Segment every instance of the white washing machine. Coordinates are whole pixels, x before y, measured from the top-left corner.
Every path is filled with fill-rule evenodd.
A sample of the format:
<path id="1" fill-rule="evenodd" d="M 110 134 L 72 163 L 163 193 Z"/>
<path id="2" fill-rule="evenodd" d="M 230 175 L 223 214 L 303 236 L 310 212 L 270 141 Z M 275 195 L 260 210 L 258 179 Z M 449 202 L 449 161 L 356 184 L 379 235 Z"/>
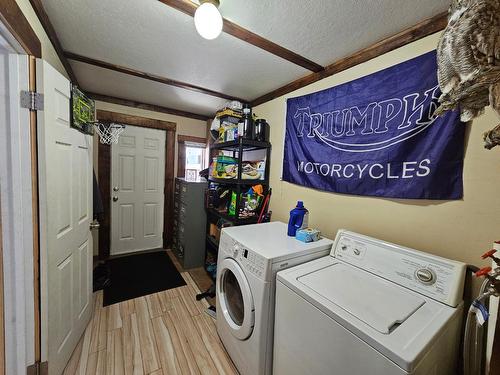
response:
<path id="1" fill-rule="evenodd" d="M 241 375 L 266 375 L 272 373 L 272 354 L 275 288 L 277 271 L 330 254 L 333 241 L 326 239 L 307 244 L 287 236 L 287 225 L 279 222 L 224 228 L 221 235 L 219 248 L 216 285 L 217 331 L 226 349 Z"/>
<path id="2" fill-rule="evenodd" d="M 279 374 L 392 375 L 456 375 L 462 316 L 462 297 L 466 265 L 351 232 L 340 230 L 330 255 L 278 273 L 277 278 L 275 327 L 274 336 L 274 374 Z"/>

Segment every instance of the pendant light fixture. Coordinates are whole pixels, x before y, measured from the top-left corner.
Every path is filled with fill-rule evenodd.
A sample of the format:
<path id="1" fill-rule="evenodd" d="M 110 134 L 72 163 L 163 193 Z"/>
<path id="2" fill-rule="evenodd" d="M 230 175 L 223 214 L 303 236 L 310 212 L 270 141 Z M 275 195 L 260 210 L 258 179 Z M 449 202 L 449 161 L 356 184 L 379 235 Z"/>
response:
<path id="1" fill-rule="evenodd" d="M 220 34 L 222 30 L 223 24 L 223 20 L 221 15 L 218 9 L 219 4 L 219 0 L 200 0 L 200 6 L 196 10 L 194 17 L 194 21 L 197 32 L 204 38 L 210 40 L 217 38 Z"/>

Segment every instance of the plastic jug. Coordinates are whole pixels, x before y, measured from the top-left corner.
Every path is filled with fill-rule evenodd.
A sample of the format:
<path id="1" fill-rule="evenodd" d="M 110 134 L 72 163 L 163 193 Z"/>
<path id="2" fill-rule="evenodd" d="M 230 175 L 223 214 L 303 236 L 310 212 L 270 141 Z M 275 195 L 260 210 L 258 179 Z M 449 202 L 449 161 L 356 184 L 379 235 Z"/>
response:
<path id="1" fill-rule="evenodd" d="M 288 236 L 296 237 L 295 236 L 298 229 L 306 228 L 308 225 L 308 210 L 304 206 L 302 201 L 297 201 L 297 205 L 294 209 L 290 211 L 290 216 L 288 224 Z"/>

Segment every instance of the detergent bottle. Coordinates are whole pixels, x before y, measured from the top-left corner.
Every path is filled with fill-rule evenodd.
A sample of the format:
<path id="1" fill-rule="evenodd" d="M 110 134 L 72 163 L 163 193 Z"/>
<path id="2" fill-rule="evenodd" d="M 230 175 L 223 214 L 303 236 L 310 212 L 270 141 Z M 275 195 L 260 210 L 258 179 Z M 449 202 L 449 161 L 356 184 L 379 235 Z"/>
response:
<path id="1" fill-rule="evenodd" d="M 294 209 L 290 211 L 290 216 L 288 224 L 288 236 L 296 237 L 295 236 L 298 229 L 306 228 L 308 225 L 308 210 L 304 206 L 302 201 L 297 201 L 297 205 Z"/>

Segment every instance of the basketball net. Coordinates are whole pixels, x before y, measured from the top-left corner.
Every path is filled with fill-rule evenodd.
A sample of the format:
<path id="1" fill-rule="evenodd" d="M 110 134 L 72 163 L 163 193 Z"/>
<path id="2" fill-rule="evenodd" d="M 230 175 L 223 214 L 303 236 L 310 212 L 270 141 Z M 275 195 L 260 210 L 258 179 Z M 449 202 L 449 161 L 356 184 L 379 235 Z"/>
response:
<path id="1" fill-rule="evenodd" d="M 124 130 L 125 126 L 121 124 L 111 123 L 102 123 L 97 122 L 93 123 L 95 130 L 98 134 L 102 144 L 106 144 L 117 143 L 120 135 Z"/>

